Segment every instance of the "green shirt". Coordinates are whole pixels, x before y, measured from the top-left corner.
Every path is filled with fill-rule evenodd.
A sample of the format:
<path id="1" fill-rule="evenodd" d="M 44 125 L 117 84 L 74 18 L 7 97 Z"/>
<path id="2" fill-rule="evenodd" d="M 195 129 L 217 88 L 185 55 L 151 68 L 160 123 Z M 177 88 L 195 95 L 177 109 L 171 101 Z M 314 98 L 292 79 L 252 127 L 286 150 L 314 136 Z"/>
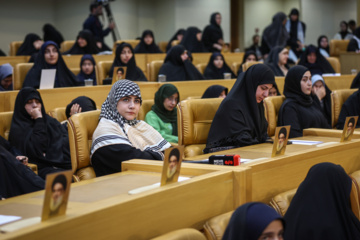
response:
<path id="1" fill-rule="evenodd" d="M 155 112 L 151 110 L 146 114 L 145 121 L 161 134 L 163 138 L 169 142 L 176 143 L 178 143 L 178 136 L 176 136 L 172 135 L 173 128 L 171 123 L 164 123 L 158 116 Z"/>

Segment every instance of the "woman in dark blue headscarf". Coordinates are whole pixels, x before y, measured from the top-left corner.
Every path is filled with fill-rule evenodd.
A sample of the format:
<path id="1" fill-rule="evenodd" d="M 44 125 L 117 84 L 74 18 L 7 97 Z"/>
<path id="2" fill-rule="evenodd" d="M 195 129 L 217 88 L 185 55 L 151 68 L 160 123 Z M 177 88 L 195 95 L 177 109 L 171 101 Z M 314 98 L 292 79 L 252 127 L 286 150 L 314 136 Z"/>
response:
<path id="1" fill-rule="evenodd" d="M 84 80 L 87 79 L 92 79 L 93 81 L 93 85 L 97 85 L 95 70 L 95 66 L 96 64 L 94 59 L 92 55 L 88 54 L 86 54 L 81 58 L 80 67 L 81 71 L 80 72 L 77 76 L 77 77 L 79 84 L 79 85 L 84 86 Z"/>

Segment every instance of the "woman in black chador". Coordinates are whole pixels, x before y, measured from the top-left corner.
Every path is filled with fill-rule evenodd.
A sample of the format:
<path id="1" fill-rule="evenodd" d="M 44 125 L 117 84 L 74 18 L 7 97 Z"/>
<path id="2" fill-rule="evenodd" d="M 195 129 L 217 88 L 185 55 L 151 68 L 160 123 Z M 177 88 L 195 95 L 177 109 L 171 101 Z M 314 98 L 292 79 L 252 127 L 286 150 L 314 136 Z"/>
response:
<path id="1" fill-rule="evenodd" d="M 203 42 L 207 50 L 211 52 L 217 51 L 221 51 L 223 43 L 224 43 L 223 38 L 223 32 L 220 25 L 221 23 L 221 14 L 218 12 L 216 12 L 211 15 L 210 20 L 210 25 L 206 26 L 203 32 L 202 38 L 202 42 Z"/>
<path id="2" fill-rule="evenodd" d="M 156 44 L 153 32 L 150 30 L 145 30 L 142 35 L 140 43 L 135 47 L 134 52 L 137 53 L 162 53 L 162 52 Z"/>

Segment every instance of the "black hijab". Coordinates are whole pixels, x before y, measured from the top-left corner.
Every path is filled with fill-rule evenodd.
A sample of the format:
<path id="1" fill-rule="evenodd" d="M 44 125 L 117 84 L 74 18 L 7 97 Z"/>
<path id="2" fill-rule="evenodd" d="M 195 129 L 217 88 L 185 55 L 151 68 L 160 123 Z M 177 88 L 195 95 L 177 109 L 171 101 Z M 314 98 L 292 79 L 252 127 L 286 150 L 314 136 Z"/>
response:
<path id="1" fill-rule="evenodd" d="M 221 14 L 218 12 L 214 12 L 216 13 L 211 14 L 210 19 L 210 25 L 206 26 L 203 33 L 202 37 L 202 41 L 209 52 L 210 51 L 220 51 L 214 48 L 213 49 L 213 44 L 218 42 L 221 39 L 223 39 L 223 32 L 221 28 L 221 26 L 216 23 L 216 15 Z"/>
<path id="2" fill-rule="evenodd" d="M 350 41 L 347 48 L 347 51 L 354 51 L 354 52 L 360 49 L 360 27 L 357 27 L 354 32 L 354 35 Z"/>
<path id="3" fill-rule="evenodd" d="M 97 47 L 95 39 L 91 31 L 86 29 L 80 31 L 72 48 L 62 54 L 64 55 L 68 54 L 73 55 L 94 54 L 96 54 L 100 52 L 99 48 Z M 80 47 L 78 43 L 78 39 L 81 38 L 82 38 L 86 40 L 87 44 L 85 47 Z"/>
<path id="4" fill-rule="evenodd" d="M 225 95 L 229 94 L 228 93 L 228 88 L 225 87 L 220 85 L 213 85 L 209 87 L 205 90 L 205 91 L 201 98 L 203 99 L 206 98 L 218 98 L 223 91 L 225 91 Z"/>
<path id="5" fill-rule="evenodd" d="M 203 80 L 204 78 L 202 75 L 191 62 L 189 59 L 182 61 L 181 56 L 186 50 L 184 46 L 180 45 L 176 45 L 169 50 L 162 66 L 159 71 L 159 75 L 160 74 L 166 75 L 166 81 L 173 81 L 196 80 Z"/>
<path id="6" fill-rule="evenodd" d="M 41 39 L 38 35 L 33 33 L 30 33 L 26 35 L 24 40 L 22 44 L 19 48 L 16 54 L 17 56 L 28 55 L 33 55 L 33 54 L 38 52 L 40 50 L 35 49 L 34 44 L 34 42 Z"/>
<path id="7" fill-rule="evenodd" d="M 222 102 L 214 117 L 208 136 L 206 148 L 204 152 L 208 152 L 212 148 L 227 146 L 238 147 L 266 142 L 267 134 L 267 122 L 264 115 L 264 109 L 263 102 L 257 103 L 256 96 L 257 86 L 264 84 L 274 84 L 275 80 L 274 75 L 270 68 L 263 64 L 257 64 L 252 66 L 245 72 L 239 75 L 233 87 L 227 96 Z"/>
<path id="8" fill-rule="evenodd" d="M 302 65 L 308 68 L 312 75 L 318 74 L 321 75 L 324 73 L 335 73 L 334 69 L 332 67 L 325 57 L 321 55 L 319 50 L 313 45 L 309 45 L 303 53 L 300 58 L 298 65 Z M 310 53 L 315 53 L 316 55 L 316 62 L 312 64 L 308 62 L 307 57 Z"/>
<path id="9" fill-rule="evenodd" d="M 247 58 L 251 55 L 254 55 L 255 56 L 255 60 L 258 61 L 258 58 L 255 51 L 251 50 L 247 50 L 244 55 L 243 58 L 242 62 L 239 68 L 237 73 L 238 75 L 243 72 L 243 64 L 246 63 Z"/>
<path id="10" fill-rule="evenodd" d="M 280 46 L 285 47 L 288 39 L 289 35 L 284 25 L 283 26 L 283 22 L 287 17 L 284 12 L 279 12 L 273 16 L 272 23 L 265 28 L 262 36 L 263 40 L 267 45 L 270 50 L 274 47 L 276 46 Z"/>
<path id="11" fill-rule="evenodd" d="M 205 69 L 204 74 L 205 79 L 223 79 L 224 77 L 224 73 L 231 73 L 231 78 L 236 78 L 235 74 L 234 74 L 230 68 L 226 63 L 224 57 L 221 53 L 217 52 L 214 52 L 211 56 L 209 61 L 208 64 Z M 221 69 L 217 68 L 214 64 L 214 60 L 219 56 L 221 57 L 223 61 L 223 65 Z"/>
<path id="12" fill-rule="evenodd" d="M 26 76 L 24 82 L 23 87 L 30 87 L 39 88 L 42 69 L 56 69 L 56 76 L 55 80 L 54 87 L 69 87 L 78 85 L 76 76 L 68 69 L 59 51 L 59 47 L 55 42 L 51 41 L 46 41 L 42 46 L 39 53 L 36 58 L 33 67 L 29 71 Z M 45 60 L 44 54 L 47 46 L 54 45 L 58 52 L 58 59 L 57 64 L 53 65 L 49 65 Z"/>
<path id="13" fill-rule="evenodd" d="M 271 69 L 274 72 L 275 76 L 284 76 L 284 74 L 282 70 L 280 68 L 278 63 L 279 61 L 279 56 L 280 52 L 285 48 L 281 46 L 277 46 L 273 48 L 272 48 L 269 54 L 267 60 L 266 58 L 265 62 Z M 290 67 L 286 63 L 285 66 L 288 70 Z"/>
<path id="14" fill-rule="evenodd" d="M 81 108 L 81 112 L 83 112 L 92 111 L 97 109 L 95 102 L 90 98 L 85 96 L 81 96 L 76 98 L 71 102 L 71 103 L 67 105 L 65 112 L 66 113 L 66 117 L 68 118 L 70 117 L 70 113 L 72 105 L 75 104 L 79 104 Z"/>
<path id="15" fill-rule="evenodd" d="M 280 220 L 285 228 L 285 222 L 282 218 L 274 209 L 267 205 L 259 202 L 250 202 L 243 205 L 236 209 L 232 215 L 228 225 L 222 238 L 222 240 L 258 240 L 268 225 L 272 222 L 276 220 Z"/>
<path id="16" fill-rule="evenodd" d="M 70 155 L 68 134 L 65 128 L 55 119 L 46 114 L 43 102 L 39 92 L 33 88 L 27 87 L 20 90 L 17 96 L 15 103 L 14 112 L 12 120 L 9 138 L 10 143 L 18 149 L 25 155 L 29 157 L 30 161 L 38 165 L 39 168 L 51 166 L 54 167 L 66 169 L 71 169 L 71 162 Z M 42 118 L 44 122 L 48 142 L 47 146 L 39 146 L 31 139 L 35 137 L 33 132 L 35 124 L 40 119 L 33 120 L 28 113 L 25 108 L 27 101 L 32 99 L 37 99 L 42 104 L 41 108 Z"/>
<path id="17" fill-rule="evenodd" d="M 177 38 L 178 35 L 184 35 L 185 33 L 185 29 L 179 29 L 173 36 L 169 41 L 167 46 L 166 49 L 167 53 L 170 49 L 171 47 L 171 42 L 175 40 L 179 40 Z"/>
<path id="18" fill-rule="evenodd" d="M 360 239 L 360 223 L 352 211 L 350 204 L 350 194 L 352 186 L 352 181 L 341 166 L 330 163 L 321 163 L 312 167 L 309 171 L 305 179 L 300 185 L 284 217 L 286 224 L 286 231 L 284 235 L 284 239 L 290 239 L 294 240 L 301 239 L 313 240 L 324 239 L 344 239 L 351 240 Z"/>
<path id="19" fill-rule="evenodd" d="M 162 52 L 156 44 L 153 32 L 150 30 L 145 30 L 142 35 L 140 43 L 135 47 L 134 52 L 137 53 L 162 53 Z M 147 36 L 150 35 L 153 39 L 152 43 L 149 45 L 146 44 L 144 40 L 146 36 Z"/>
<path id="20" fill-rule="evenodd" d="M 350 87 L 351 89 L 355 89 L 360 88 L 360 71 L 355 77 L 352 82 L 351 86 Z"/>
<path id="21" fill-rule="evenodd" d="M 140 68 L 136 66 L 134 51 L 132 47 L 129 43 L 123 42 L 117 47 L 114 60 L 109 73 L 109 77 L 113 77 L 113 75 L 114 67 L 121 66 L 127 67 L 126 74 L 125 78 L 129 80 L 136 81 L 147 81 L 147 79 L 144 74 Z M 120 56 L 122 51 L 125 47 L 128 47 L 131 51 L 133 55 L 131 59 L 129 60 L 127 64 L 123 63 Z"/>
<path id="22" fill-rule="evenodd" d="M 349 97 L 345 102 L 342 107 L 339 116 L 338 121 L 336 127 L 339 129 L 343 129 L 346 119 L 346 117 L 351 116 L 359 116 L 360 114 L 360 92 L 359 90 L 350 95 Z M 360 126 L 360 121 L 358 121 L 356 127 L 359 128 Z"/>
<path id="23" fill-rule="evenodd" d="M 178 100 L 177 104 L 180 100 L 180 97 L 178 89 L 173 85 L 171 84 L 163 84 L 158 90 L 155 94 L 154 104 L 151 109 L 152 109 L 163 122 L 167 123 L 171 123 L 172 127 L 172 135 L 177 136 L 178 136 L 177 125 L 177 110 L 175 107 L 172 111 L 168 111 L 164 106 L 164 100 L 169 97 L 176 93 L 178 93 Z"/>
<path id="24" fill-rule="evenodd" d="M 180 44 L 184 46 L 187 50 L 193 53 L 203 52 L 207 52 L 207 50 L 204 45 L 202 41 L 198 41 L 197 37 L 195 36 L 199 33 L 201 33 L 201 30 L 196 27 L 188 27 L 186 31 L 184 36 Z"/>
<path id="25" fill-rule="evenodd" d="M 84 85 L 84 80 L 87 79 L 93 79 L 93 85 L 97 85 L 95 70 L 96 64 L 94 59 L 92 55 L 88 54 L 86 54 L 81 58 L 80 67 L 80 72 L 77 76 L 78 81 L 79 85 Z M 89 74 L 90 75 L 84 73 L 82 69 L 82 64 L 83 64 L 85 60 L 90 60 L 92 63 L 94 67 L 93 72 Z"/>
<path id="26" fill-rule="evenodd" d="M 329 52 L 329 42 L 328 45 L 326 48 L 322 48 L 321 45 L 321 41 L 324 37 L 325 38 L 328 40 L 327 36 L 323 35 L 319 36 L 319 37 L 317 41 L 318 45 L 318 49 L 324 49 L 328 54 Z"/>
<path id="27" fill-rule="evenodd" d="M 51 41 L 55 42 L 59 47 L 64 40 L 64 39 L 61 33 L 54 27 L 50 24 L 46 24 L 43 26 L 44 38 L 43 36 L 44 41 Z"/>
<path id="28" fill-rule="evenodd" d="M 343 24 L 347 25 L 346 26 L 346 30 L 344 31 L 340 31 L 339 34 L 341 35 L 341 39 L 343 39 L 347 36 L 346 35 L 350 33 L 348 30 L 348 23 L 345 21 L 341 21 L 340 26 Z"/>

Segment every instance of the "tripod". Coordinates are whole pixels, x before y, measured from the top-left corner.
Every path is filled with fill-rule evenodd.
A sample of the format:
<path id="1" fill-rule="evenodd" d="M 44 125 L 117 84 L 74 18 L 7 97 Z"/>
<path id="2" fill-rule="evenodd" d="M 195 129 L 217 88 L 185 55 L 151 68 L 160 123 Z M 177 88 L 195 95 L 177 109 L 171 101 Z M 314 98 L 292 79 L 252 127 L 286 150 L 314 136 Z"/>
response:
<path id="1" fill-rule="evenodd" d="M 109 23 L 113 22 L 114 23 L 114 27 L 111 31 L 113 39 L 114 43 L 115 42 L 118 40 L 120 40 L 120 35 L 116 26 L 116 24 L 111 11 L 110 5 L 108 1 L 103 1 L 103 4 L 102 4 L 105 9 L 107 15 L 108 21 Z"/>

